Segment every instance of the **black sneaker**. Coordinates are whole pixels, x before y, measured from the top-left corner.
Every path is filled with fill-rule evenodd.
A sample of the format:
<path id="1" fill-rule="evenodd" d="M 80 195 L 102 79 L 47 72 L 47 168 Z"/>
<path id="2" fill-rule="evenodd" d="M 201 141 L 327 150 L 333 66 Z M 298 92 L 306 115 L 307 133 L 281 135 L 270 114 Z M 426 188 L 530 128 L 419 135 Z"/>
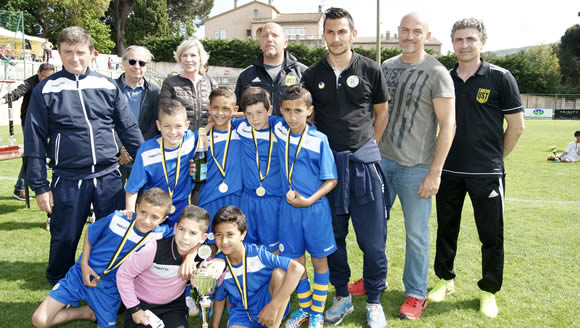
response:
<path id="1" fill-rule="evenodd" d="M 13 194 L 13 198 L 18 199 L 16 200 L 24 201 L 26 199 L 25 192 L 24 190 L 14 190 Z"/>

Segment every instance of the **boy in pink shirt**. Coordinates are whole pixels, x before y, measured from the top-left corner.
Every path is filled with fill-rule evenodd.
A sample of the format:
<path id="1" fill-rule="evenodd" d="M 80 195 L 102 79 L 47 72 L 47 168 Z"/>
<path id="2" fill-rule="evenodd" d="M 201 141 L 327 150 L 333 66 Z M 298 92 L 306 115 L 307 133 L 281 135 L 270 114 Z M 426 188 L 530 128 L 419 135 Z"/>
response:
<path id="1" fill-rule="evenodd" d="M 207 237 L 207 232 L 209 224 L 209 214 L 204 209 L 190 204 L 183 211 L 174 227 L 175 236 L 151 243 L 138 252 L 131 255 L 117 271 L 117 286 L 123 302 L 127 309 L 125 316 L 125 327 L 136 327 L 149 324 L 151 320 L 144 311 L 149 310 L 163 321 L 166 327 L 188 327 L 187 318 L 188 310 L 186 306 L 184 291 L 188 281 L 179 277 L 178 271 L 186 255 L 196 253 Z M 212 268 L 216 278 L 222 273 L 224 265 L 220 268 Z"/>

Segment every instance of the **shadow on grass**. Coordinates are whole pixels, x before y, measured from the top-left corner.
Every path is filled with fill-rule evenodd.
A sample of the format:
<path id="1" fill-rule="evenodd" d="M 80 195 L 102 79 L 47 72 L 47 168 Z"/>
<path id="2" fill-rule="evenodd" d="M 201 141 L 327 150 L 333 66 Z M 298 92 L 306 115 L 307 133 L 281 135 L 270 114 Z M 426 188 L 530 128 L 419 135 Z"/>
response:
<path id="1" fill-rule="evenodd" d="M 12 198 L 6 197 L 0 197 L 0 215 L 18 211 L 18 210 L 25 209 L 26 207 L 23 201 L 22 203 L 11 202 Z M 14 203 L 12 204 L 6 204 L 8 203 Z"/>
<path id="2" fill-rule="evenodd" d="M 45 223 L 43 222 L 18 222 L 10 221 L 8 222 L 4 222 L 0 223 L 0 231 L 24 230 L 31 229 L 35 229 L 40 227 L 44 228 Z"/>
<path id="3" fill-rule="evenodd" d="M 423 317 L 435 316 L 444 314 L 448 312 L 456 311 L 461 310 L 472 310 L 475 312 L 479 311 L 480 302 L 478 298 L 471 299 L 459 300 L 455 301 L 451 296 L 449 299 L 438 303 L 429 303 L 427 308 L 423 314 Z"/>
<path id="4" fill-rule="evenodd" d="M 46 262 L 20 262 L 0 261 L 0 280 L 7 281 L 23 281 L 25 282 L 18 286 L 19 289 L 38 290 L 45 290 L 48 292 L 52 287 L 45 277 L 45 272 L 47 264 Z"/>

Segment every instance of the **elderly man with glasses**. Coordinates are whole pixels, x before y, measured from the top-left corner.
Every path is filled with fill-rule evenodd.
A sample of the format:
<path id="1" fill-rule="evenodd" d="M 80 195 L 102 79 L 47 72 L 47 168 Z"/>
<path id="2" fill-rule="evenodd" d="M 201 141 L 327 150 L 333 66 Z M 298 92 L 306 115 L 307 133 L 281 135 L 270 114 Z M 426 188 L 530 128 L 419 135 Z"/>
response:
<path id="1" fill-rule="evenodd" d="M 130 108 L 136 119 L 145 141 L 158 134 L 155 122 L 157 116 L 159 101 L 160 88 L 152 82 L 146 80 L 144 76 L 148 65 L 154 57 L 146 47 L 132 45 L 127 48 L 123 56 L 122 61 L 124 72 L 116 81 L 124 95 Z M 131 171 L 132 159 L 123 147 L 120 156 L 120 170 L 122 175 L 123 183 L 125 183 Z"/>

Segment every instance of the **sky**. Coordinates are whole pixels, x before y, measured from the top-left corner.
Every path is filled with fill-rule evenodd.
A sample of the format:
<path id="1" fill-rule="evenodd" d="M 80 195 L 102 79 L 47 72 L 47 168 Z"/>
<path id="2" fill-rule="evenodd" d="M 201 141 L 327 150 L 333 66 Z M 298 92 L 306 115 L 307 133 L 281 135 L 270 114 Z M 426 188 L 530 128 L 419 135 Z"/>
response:
<path id="1" fill-rule="evenodd" d="M 452 50 L 450 32 L 453 22 L 462 18 L 473 17 L 483 20 L 487 30 L 488 40 L 484 51 L 489 51 L 552 43 L 560 40 L 567 28 L 575 24 L 580 24 L 580 1 L 576 0 L 527 1 L 517 0 L 489 0 L 485 1 L 463 0 L 423 0 L 397 1 L 380 0 L 381 35 L 390 30 L 392 35 L 396 33 L 401 17 L 410 12 L 417 11 L 425 15 L 429 21 L 432 36 L 443 42 L 442 49 L 443 55 Z M 329 7 L 342 7 L 349 11 L 353 17 L 358 36 L 371 37 L 376 36 L 376 0 L 273 0 L 273 5 L 282 13 L 294 13 L 317 12 L 319 4 L 323 6 L 323 11 Z M 233 8 L 234 0 L 214 0 L 214 6 L 210 14 L 211 17 Z M 252 1 L 250 0 L 238 0 L 238 7 Z M 198 37 L 204 36 L 203 27 L 198 30 Z M 259 0 L 267 4 L 267 0 Z"/>

